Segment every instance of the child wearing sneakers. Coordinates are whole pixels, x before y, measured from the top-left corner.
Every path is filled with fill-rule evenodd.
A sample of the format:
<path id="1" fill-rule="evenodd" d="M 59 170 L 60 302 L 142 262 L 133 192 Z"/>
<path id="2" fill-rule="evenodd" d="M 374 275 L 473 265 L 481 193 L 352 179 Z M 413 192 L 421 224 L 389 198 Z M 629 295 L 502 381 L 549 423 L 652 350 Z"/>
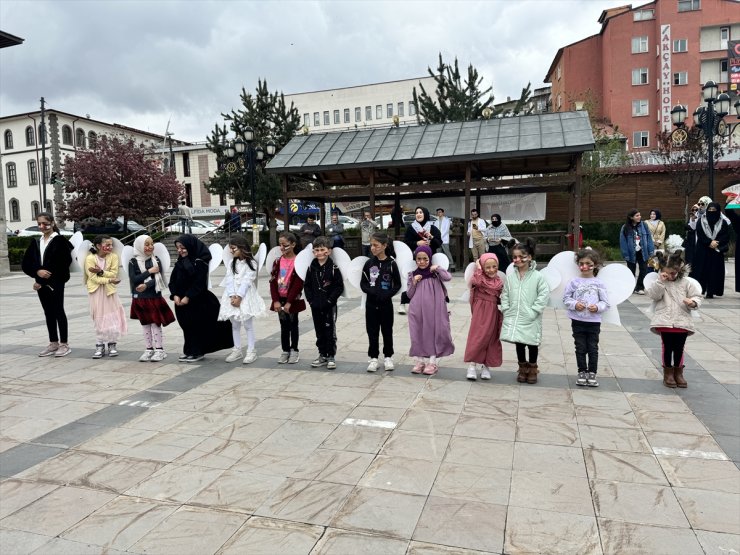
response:
<path id="1" fill-rule="evenodd" d="M 372 256 L 365 264 L 362 271 L 361 284 L 361 290 L 367 295 L 365 321 L 369 341 L 368 354 L 370 358 L 367 372 L 376 372 L 378 368 L 379 346 L 379 336 L 382 332 L 383 340 L 384 368 L 387 372 L 394 370 L 393 355 L 393 329 L 394 315 L 392 298 L 401 290 L 401 281 L 399 269 L 393 257 L 392 245 L 388 236 L 384 233 L 378 233 L 372 234 L 370 242 L 370 251 Z"/>
<path id="2" fill-rule="evenodd" d="M 582 249 L 575 254 L 575 261 L 579 268 L 581 276 L 571 280 L 567 285 L 564 292 L 563 300 L 572 324 L 572 334 L 574 339 L 578 374 L 576 382 L 578 386 L 598 387 L 597 374 L 599 337 L 601 322 L 601 314 L 610 307 L 605 284 L 597 276 L 601 264 L 600 257 L 596 252 L 590 249 Z"/>
<path id="3" fill-rule="evenodd" d="M 324 236 L 318 236 L 312 243 L 314 258 L 307 270 L 304 286 L 307 301 L 311 308 L 314 326 L 317 339 L 318 356 L 310 365 L 315 368 L 326 365 L 327 369 L 335 369 L 336 339 L 337 302 L 344 289 L 343 277 L 339 269 L 330 258 L 332 241 Z"/>
<path id="4" fill-rule="evenodd" d="M 298 342 L 299 337 L 298 314 L 306 308 L 305 301 L 300 298 L 304 282 L 295 271 L 296 254 L 302 249 L 295 235 L 291 232 L 284 231 L 280 234 L 278 239 L 281 255 L 275 261 L 271 272 L 270 285 L 270 290 L 272 302 L 271 309 L 277 313 L 280 320 L 282 353 L 278 361 L 279 364 L 294 364 L 299 361 Z"/>
<path id="5" fill-rule="evenodd" d="M 127 332 L 127 323 L 124 310 L 117 293 L 117 286 L 120 282 L 119 273 L 119 256 L 113 252 L 113 242 L 111 237 L 107 235 L 97 235 L 93 241 L 93 246 L 85 259 L 83 269 L 83 282 L 89 294 L 89 301 L 90 313 L 95 327 L 96 343 L 96 348 L 92 358 L 97 359 L 102 358 L 107 353 L 110 358 L 118 355 L 117 346 L 117 340 Z"/>
<path id="6" fill-rule="evenodd" d="M 222 295 L 218 320 L 223 321 L 227 320 L 231 321 L 234 346 L 231 353 L 226 357 L 225 362 L 235 362 L 243 357 L 243 363 L 248 365 L 257 359 L 255 347 L 254 317 L 263 314 L 266 306 L 256 290 L 257 263 L 253 256 L 247 240 L 242 235 L 232 235 L 228 247 L 233 256 L 231 263 L 226 266 L 226 274 L 222 284 L 224 291 Z M 247 349 L 245 354 L 241 346 L 241 330 L 244 326 L 247 338 Z"/>
<path id="7" fill-rule="evenodd" d="M 147 235 L 138 236 L 133 244 L 134 256 L 129 263 L 128 270 L 129 280 L 132 296 L 132 301 L 129 318 L 139 320 L 145 339 L 145 351 L 138 360 L 142 362 L 159 362 L 168 357 L 163 347 L 163 327 L 175 321 L 175 316 L 167 303 L 162 296 L 162 292 L 167 286 L 166 279 L 161 261 L 154 254 L 154 241 Z"/>

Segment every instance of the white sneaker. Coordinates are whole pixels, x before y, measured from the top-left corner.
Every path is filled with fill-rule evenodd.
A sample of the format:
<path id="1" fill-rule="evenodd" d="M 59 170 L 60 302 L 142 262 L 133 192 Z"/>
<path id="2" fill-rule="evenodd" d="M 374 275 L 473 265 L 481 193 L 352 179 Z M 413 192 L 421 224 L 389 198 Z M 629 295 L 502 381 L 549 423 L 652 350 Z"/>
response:
<path id="1" fill-rule="evenodd" d="M 316 358 L 316 359 L 311 362 L 311 366 L 315 368 L 319 367 L 324 366 L 327 364 L 327 358 L 320 355 Z"/>
<path id="2" fill-rule="evenodd" d="M 154 350 L 152 349 L 146 349 L 143 353 L 139 358 L 138 360 L 141 362 L 149 362 L 154 354 Z"/>
<path id="3" fill-rule="evenodd" d="M 150 360 L 150 361 L 154 362 L 158 362 L 163 361 L 166 357 L 167 359 L 167 353 L 162 349 L 156 349 Z"/>
<path id="4" fill-rule="evenodd" d="M 248 350 L 244 359 L 243 360 L 243 364 L 249 364 L 253 362 L 257 359 L 257 354 L 255 350 Z"/>
<path id="5" fill-rule="evenodd" d="M 486 366 L 482 366 L 481 372 L 480 376 L 482 380 L 490 380 L 491 378 L 491 374 L 489 370 Z"/>
<path id="6" fill-rule="evenodd" d="M 327 363 L 326 365 L 327 369 L 332 370 L 336 369 L 337 366 L 334 357 L 328 357 L 327 359 Z"/>
<path id="7" fill-rule="evenodd" d="M 287 362 L 290 364 L 294 364 L 298 362 L 299 362 L 299 353 L 300 352 L 291 350 L 289 357 Z"/>
<path id="8" fill-rule="evenodd" d="M 103 344 L 96 344 L 96 349 L 93 355 L 92 356 L 93 359 L 99 359 L 105 356 L 105 345 Z"/>
<path id="9" fill-rule="evenodd" d="M 225 358 L 225 362 L 234 362 L 241 359 L 244 355 L 244 354 L 241 348 L 233 347 L 231 353 Z"/>
<path id="10" fill-rule="evenodd" d="M 471 381 L 476 381 L 477 379 L 477 373 L 475 365 L 472 365 L 468 367 L 466 378 Z"/>
<path id="11" fill-rule="evenodd" d="M 288 363 L 290 355 L 290 353 L 288 352 L 282 352 L 278 360 L 279 365 L 280 364 L 284 364 Z"/>
<path id="12" fill-rule="evenodd" d="M 378 368 L 378 359 L 376 358 L 372 358 L 369 362 L 367 369 L 367 372 L 376 372 Z"/>
<path id="13" fill-rule="evenodd" d="M 391 357 L 385 357 L 384 360 L 384 367 L 385 371 L 393 371 L 395 368 L 394 363 Z"/>
<path id="14" fill-rule="evenodd" d="M 400 304 L 402 305 L 399 305 L 398 313 L 401 314 L 407 314 L 406 307 L 406 305 L 404 304 Z"/>

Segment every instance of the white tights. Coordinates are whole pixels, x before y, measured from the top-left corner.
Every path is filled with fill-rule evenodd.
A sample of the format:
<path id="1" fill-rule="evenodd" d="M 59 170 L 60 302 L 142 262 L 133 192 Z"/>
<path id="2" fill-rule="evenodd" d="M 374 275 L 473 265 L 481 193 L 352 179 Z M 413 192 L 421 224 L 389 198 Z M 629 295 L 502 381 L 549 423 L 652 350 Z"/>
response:
<path id="1" fill-rule="evenodd" d="M 162 326 L 155 324 L 142 325 L 142 328 L 146 345 L 146 349 L 150 350 L 154 348 L 159 349 L 163 349 L 163 339 Z"/>
<path id="2" fill-rule="evenodd" d="M 437 357 L 435 356 L 432 356 L 428 357 L 415 357 L 415 362 L 421 362 L 426 364 L 427 362 L 433 364 L 437 364 Z"/>
<path id="3" fill-rule="evenodd" d="M 232 332 L 234 347 L 240 350 L 241 346 L 241 334 L 240 334 L 242 323 L 246 332 L 247 340 L 247 347 L 248 351 L 253 351 L 255 348 L 255 335 L 254 331 L 253 318 L 241 321 L 231 320 L 232 326 Z"/>

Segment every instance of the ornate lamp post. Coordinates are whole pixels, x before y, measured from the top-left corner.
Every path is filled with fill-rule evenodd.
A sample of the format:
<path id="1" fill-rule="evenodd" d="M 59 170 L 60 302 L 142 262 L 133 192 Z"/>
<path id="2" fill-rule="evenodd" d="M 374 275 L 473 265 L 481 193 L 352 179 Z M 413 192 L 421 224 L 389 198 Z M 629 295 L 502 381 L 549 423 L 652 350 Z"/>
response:
<path id="1" fill-rule="evenodd" d="M 263 161 L 266 153 L 269 158 L 275 154 L 276 148 L 275 142 L 269 139 L 264 150 L 261 146 L 253 146 L 254 136 L 254 129 L 248 125 L 241 135 L 237 135 L 236 139 L 229 142 L 225 149 L 226 155 L 230 161 L 226 164 L 226 170 L 232 174 L 241 168 L 249 182 L 251 193 L 253 244 L 259 244 L 259 235 L 257 221 L 255 178 L 256 166 Z"/>
<path id="2" fill-rule="evenodd" d="M 684 105 L 675 105 L 671 111 L 672 122 L 676 127 L 671 136 L 673 143 L 677 146 L 681 146 L 687 142 L 690 133 L 693 138 L 704 137 L 707 142 L 708 150 L 708 196 L 714 199 L 714 136 L 728 137 L 740 123 L 728 124 L 723 118 L 729 114 L 730 108 L 730 96 L 726 93 L 718 94 L 718 85 L 713 81 L 708 81 L 702 88 L 702 96 L 707 108 L 700 106 L 693 112 L 693 126 L 689 129 L 685 124 L 687 109 Z M 740 100 L 734 104 L 736 115 L 740 118 Z"/>

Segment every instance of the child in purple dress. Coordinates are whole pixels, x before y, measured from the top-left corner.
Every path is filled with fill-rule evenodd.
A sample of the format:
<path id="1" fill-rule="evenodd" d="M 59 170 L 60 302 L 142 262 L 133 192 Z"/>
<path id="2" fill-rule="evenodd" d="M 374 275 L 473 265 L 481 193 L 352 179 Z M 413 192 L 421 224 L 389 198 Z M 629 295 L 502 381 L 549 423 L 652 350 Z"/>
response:
<path id="1" fill-rule="evenodd" d="M 451 280 L 450 274 L 441 267 L 431 264 L 432 250 L 427 246 L 420 246 L 413 252 L 418 268 L 408 274 L 407 294 L 410 300 L 408 314 L 408 321 L 411 345 L 409 354 L 416 358 L 412 373 L 418 374 L 435 375 L 438 369 L 438 357 L 448 356 L 454 353 L 454 346 L 451 335 L 449 315 L 445 299 L 446 289 L 442 282 Z"/>

